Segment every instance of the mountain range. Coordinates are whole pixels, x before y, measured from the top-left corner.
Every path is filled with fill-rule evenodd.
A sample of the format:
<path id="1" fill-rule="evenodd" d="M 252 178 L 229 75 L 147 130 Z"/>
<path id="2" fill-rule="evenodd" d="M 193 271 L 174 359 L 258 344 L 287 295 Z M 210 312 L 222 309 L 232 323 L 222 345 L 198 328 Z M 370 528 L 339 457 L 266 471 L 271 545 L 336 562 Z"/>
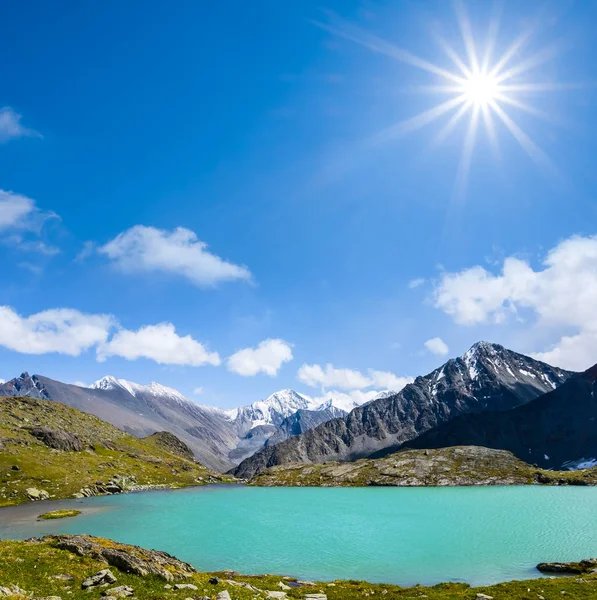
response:
<path id="1" fill-rule="evenodd" d="M 289 463 L 320 463 L 330 461 L 351 461 L 381 453 L 388 453 L 398 450 L 406 442 L 462 414 L 510 410 L 559 387 L 573 374 L 509 350 L 502 346 L 480 341 L 461 357 L 447 361 L 443 366 L 427 375 L 418 377 L 398 393 L 369 403 L 355 409 L 345 417 L 333 419 L 273 446 L 267 446 L 242 462 L 233 472 L 235 476 L 247 479 L 269 467 Z"/>
<path id="2" fill-rule="evenodd" d="M 177 390 L 155 383 L 143 385 L 107 376 L 86 387 L 59 382 L 43 376 L 24 374 L 0 385 L 0 396 L 26 396 L 57 401 L 96 416 L 138 437 L 144 437 L 158 431 L 170 431 L 186 443 L 200 462 L 208 467 L 222 472 L 228 470 L 263 447 L 273 435 L 278 442 L 330 419 L 347 414 L 341 401 L 330 400 L 323 403 L 290 390 L 282 390 L 250 405 L 231 410 L 224 410 L 199 404 L 189 400 Z"/>

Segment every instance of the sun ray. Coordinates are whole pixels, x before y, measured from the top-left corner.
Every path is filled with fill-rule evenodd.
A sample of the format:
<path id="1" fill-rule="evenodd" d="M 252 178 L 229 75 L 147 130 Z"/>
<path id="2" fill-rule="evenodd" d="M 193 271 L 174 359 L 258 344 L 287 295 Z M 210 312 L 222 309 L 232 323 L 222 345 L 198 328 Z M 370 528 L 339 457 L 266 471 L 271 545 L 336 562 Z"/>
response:
<path id="1" fill-rule="evenodd" d="M 487 37 L 487 41 L 481 68 L 481 72 L 487 72 L 494 51 L 498 36 L 504 5 L 502 0 L 494 2 L 492 13 L 490 19 Z"/>
<path id="2" fill-rule="evenodd" d="M 502 73 L 496 73 L 495 76 L 497 83 L 500 84 L 505 81 L 513 78 L 552 60 L 562 52 L 562 46 L 555 44 L 543 49 L 524 61 L 519 63 L 513 67 Z"/>
<path id="3" fill-rule="evenodd" d="M 455 9 L 458 21 L 465 45 L 471 67 L 472 74 L 478 73 L 480 70 L 473 34 L 469 18 L 462 0 L 455 0 Z"/>
<path id="4" fill-rule="evenodd" d="M 483 120 L 490 142 L 493 151 L 496 157 L 500 158 L 500 153 L 499 144 L 493 117 L 490 107 L 486 104 L 481 107 Z"/>
<path id="5" fill-rule="evenodd" d="M 597 86 L 597 82 L 571 82 L 569 83 L 545 82 L 543 83 L 525 83 L 504 85 L 500 84 L 500 90 L 505 93 L 510 92 L 532 93 L 533 92 L 555 92 L 571 90 L 584 89 L 593 88 Z"/>
<path id="6" fill-rule="evenodd" d="M 554 118 L 544 111 L 542 111 L 524 102 L 501 93 L 497 93 L 494 98 L 495 100 L 514 107 L 543 120 L 550 122 L 554 122 Z"/>
<path id="7" fill-rule="evenodd" d="M 335 35 L 349 40 L 371 50 L 388 56 L 396 60 L 410 65 L 440 76 L 450 81 L 457 83 L 462 83 L 464 79 L 430 62 L 420 58 L 412 53 L 386 41 L 372 34 L 346 22 L 332 13 L 329 14 L 336 25 L 327 24 L 317 21 L 311 21 L 317 26 Z"/>
<path id="8" fill-rule="evenodd" d="M 457 124 L 471 107 L 471 101 L 469 100 L 464 102 L 460 108 L 455 113 L 434 138 L 431 145 L 436 146 L 440 145 L 450 134 L 455 128 Z"/>
<path id="9" fill-rule="evenodd" d="M 472 160 L 472 156 L 476 139 L 478 127 L 478 121 L 480 106 L 476 105 L 472 109 L 471 117 L 465 138 L 461 158 L 457 175 L 455 190 L 457 199 L 461 200 L 465 197 Z"/>
<path id="10" fill-rule="evenodd" d="M 472 72 L 471 71 L 460 58 L 454 49 L 448 44 L 444 38 L 436 34 L 435 37 L 437 42 L 446 55 L 452 60 L 455 65 L 462 73 L 465 78 L 468 78 L 472 76 Z"/>
<path id="11" fill-rule="evenodd" d="M 466 101 L 464 94 L 444 102 L 411 118 L 390 127 L 375 135 L 372 140 L 376 143 L 383 143 L 395 138 L 403 134 L 411 132 L 421 128 L 434 121 L 460 104 Z"/>
<path id="12" fill-rule="evenodd" d="M 539 164 L 551 168 L 555 167 L 549 158 L 537 145 L 508 115 L 496 102 L 492 102 L 491 106 L 506 127 L 532 159 Z"/>

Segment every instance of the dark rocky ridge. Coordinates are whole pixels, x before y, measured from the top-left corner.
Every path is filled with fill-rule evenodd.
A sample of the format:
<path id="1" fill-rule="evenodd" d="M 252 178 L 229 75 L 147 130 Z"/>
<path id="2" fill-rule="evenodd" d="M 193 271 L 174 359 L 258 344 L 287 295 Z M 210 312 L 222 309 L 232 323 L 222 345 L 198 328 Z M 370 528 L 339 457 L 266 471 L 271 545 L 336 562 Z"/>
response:
<path id="1" fill-rule="evenodd" d="M 507 450 L 527 462 L 534 463 L 544 468 L 561 468 L 571 462 L 597 458 L 597 365 L 585 372 L 572 376 L 559 388 L 513 410 L 488 414 L 464 415 L 407 443 L 408 448 L 437 448 L 465 444 L 479 445 Z"/>
<path id="2" fill-rule="evenodd" d="M 292 463 L 321 463 L 329 461 L 353 461 L 382 450 L 394 451 L 406 442 L 462 414 L 506 410 L 522 405 L 559 386 L 570 377 L 571 373 L 506 349 L 500 345 L 481 342 L 476 344 L 462 357 L 450 360 L 427 376 L 419 377 L 397 394 L 355 409 L 348 416 L 331 420 L 303 434 L 262 450 L 241 463 L 233 472 L 238 478 L 249 479 L 270 466 Z"/>

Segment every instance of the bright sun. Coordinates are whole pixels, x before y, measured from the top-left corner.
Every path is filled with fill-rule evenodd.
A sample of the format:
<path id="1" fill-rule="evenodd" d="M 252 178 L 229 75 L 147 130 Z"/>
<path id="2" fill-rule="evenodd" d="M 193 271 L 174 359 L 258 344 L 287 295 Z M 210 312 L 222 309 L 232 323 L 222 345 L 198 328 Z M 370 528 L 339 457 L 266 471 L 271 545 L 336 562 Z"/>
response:
<path id="1" fill-rule="evenodd" d="M 497 78 L 485 73 L 479 73 L 477 74 L 471 74 L 462 85 L 462 91 L 468 101 L 476 106 L 483 107 L 495 101 L 500 92 Z"/>
<path id="2" fill-rule="evenodd" d="M 495 53 L 499 31 L 499 17 L 494 15 L 480 50 L 474 38 L 472 28 L 462 0 L 454 0 L 464 50 L 459 52 L 437 33 L 435 37 L 440 47 L 454 67 L 448 68 L 435 64 L 343 20 L 333 13 L 328 13 L 330 23 L 315 22 L 315 24 L 340 37 L 347 39 L 375 52 L 426 71 L 441 81 L 421 88 L 434 94 L 444 94 L 447 98 L 434 106 L 404 121 L 393 124 L 373 137 L 373 142 L 386 142 L 403 134 L 413 132 L 442 118 L 447 117 L 435 135 L 434 144 L 439 144 L 453 132 L 459 122 L 468 117 L 456 185 L 456 194 L 463 196 L 479 127 L 484 124 L 490 143 L 498 154 L 497 126 L 501 125 L 511 134 L 532 159 L 553 170 L 553 163 L 510 114 L 511 110 L 546 119 L 546 114 L 522 99 L 530 94 L 582 87 L 577 84 L 529 81 L 528 75 L 556 55 L 550 46 L 524 58 L 520 57 L 535 31 L 532 27 L 523 32 L 499 56 Z"/>

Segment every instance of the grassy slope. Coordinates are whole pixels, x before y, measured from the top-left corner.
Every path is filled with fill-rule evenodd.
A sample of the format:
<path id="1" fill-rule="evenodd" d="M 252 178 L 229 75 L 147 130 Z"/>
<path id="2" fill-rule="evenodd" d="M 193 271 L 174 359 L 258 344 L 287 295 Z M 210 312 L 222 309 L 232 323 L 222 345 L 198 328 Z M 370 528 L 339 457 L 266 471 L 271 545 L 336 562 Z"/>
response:
<path id="1" fill-rule="evenodd" d="M 444 584 L 429 588 L 425 587 L 403 588 L 395 586 L 352 581 L 338 581 L 332 586 L 322 583 L 287 591 L 289 599 L 304 598 L 307 593 L 326 593 L 329 600 L 361 600 L 369 596 L 382 597 L 386 600 L 426 597 L 430 600 L 473 600 L 478 592 L 492 596 L 496 600 L 536 600 L 541 596 L 547 600 L 557 598 L 588 599 L 597 597 L 597 578 L 594 574 L 580 578 L 539 579 L 521 582 L 512 582 L 481 588 L 471 588 L 465 584 Z M 101 588 L 90 593 L 81 589 L 81 582 L 87 577 L 106 567 L 105 563 L 86 557 L 81 557 L 64 550 L 59 550 L 46 543 L 0 541 L 0 586 L 15 584 L 37 597 L 56 596 L 73 600 L 94 599 L 100 598 Z M 198 586 L 198 591 L 184 590 L 177 591 L 164 589 L 165 581 L 155 576 L 142 577 L 119 572 L 116 568 L 110 567 L 117 578 L 115 585 L 128 585 L 134 589 L 134 597 L 140 600 L 157 598 L 184 599 L 190 596 L 196 597 L 205 596 L 212 598 L 220 591 L 227 589 L 234 600 L 251 600 L 255 598 L 265 598 L 265 593 L 257 593 L 222 581 L 217 585 L 209 584 L 208 579 L 215 574 L 197 573 L 184 582 Z M 279 590 L 280 576 L 248 577 L 228 574 L 218 574 L 222 579 L 232 579 L 238 582 L 246 582 L 262 590 Z M 72 581 L 56 580 L 54 575 L 67 574 L 74 576 Z M 105 544 L 114 547 L 114 543 L 106 540 Z"/>
<path id="2" fill-rule="evenodd" d="M 177 487 L 196 485 L 212 480 L 227 479 L 193 461 L 185 459 L 169 452 L 148 438 L 144 440 L 131 436 L 96 417 L 55 402 L 28 398 L 0 398 L 0 506 L 19 504 L 28 500 L 25 490 L 30 487 L 47 490 L 53 498 L 66 498 L 97 481 L 106 482 L 115 475 L 135 475 L 139 485 L 163 485 Z M 80 452 L 65 452 L 49 448 L 30 434 L 28 428 L 32 426 L 41 426 L 74 433 L 86 444 L 86 449 Z M 15 465 L 21 470 L 12 470 Z"/>
<path id="3" fill-rule="evenodd" d="M 365 459 L 350 463 L 294 464 L 271 467 L 253 478 L 249 484 L 259 486 L 361 486 L 382 485 L 386 486 L 449 485 L 518 485 L 542 483 L 547 484 L 597 485 L 597 468 L 571 472 L 544 471 L 521 461 L 508 452 L 477 447 L 453 447 L 436 450 L 407 450 L 374 460 Z"/>

